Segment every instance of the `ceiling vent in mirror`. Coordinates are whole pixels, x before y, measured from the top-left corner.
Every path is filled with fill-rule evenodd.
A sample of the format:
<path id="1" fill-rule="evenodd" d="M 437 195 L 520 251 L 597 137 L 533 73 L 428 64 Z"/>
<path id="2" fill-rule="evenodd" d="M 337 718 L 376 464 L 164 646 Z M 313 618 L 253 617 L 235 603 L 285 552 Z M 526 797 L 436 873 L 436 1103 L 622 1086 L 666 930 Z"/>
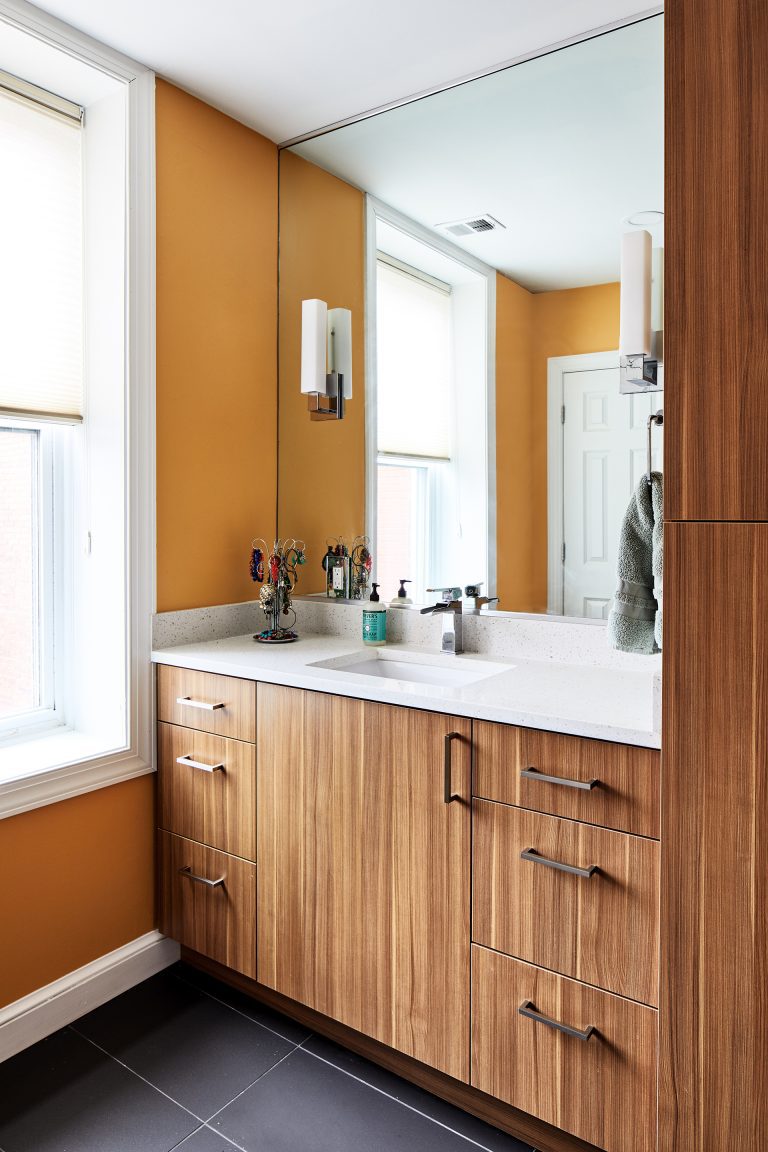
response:
<path id="1" fill-rule="evenodd" d="M 433 227 L 451 237 L 460 237 L 485 233 L 499 229 L 505 229 L 504 225 L 488 213 L 475 216 L 462 220 L 439 223 Z"/>

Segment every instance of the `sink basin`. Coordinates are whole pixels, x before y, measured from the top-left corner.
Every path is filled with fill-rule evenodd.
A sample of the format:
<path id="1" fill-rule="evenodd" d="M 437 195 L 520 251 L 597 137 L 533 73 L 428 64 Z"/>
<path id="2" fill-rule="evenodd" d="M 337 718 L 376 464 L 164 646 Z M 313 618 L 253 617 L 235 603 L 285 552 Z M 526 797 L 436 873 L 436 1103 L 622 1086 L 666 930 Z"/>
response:
<path id="1" fill-rule="evenodd" d="M 316 662 L 310 666 L 358 676 L 370 677 L 403 683 L 428 685 L 451 688 L 461 688 L 508 670 L 510 666 L 506 665 L 448 655 L 438 656 L 427 656 L 377 651 L 361 651 Z"/>

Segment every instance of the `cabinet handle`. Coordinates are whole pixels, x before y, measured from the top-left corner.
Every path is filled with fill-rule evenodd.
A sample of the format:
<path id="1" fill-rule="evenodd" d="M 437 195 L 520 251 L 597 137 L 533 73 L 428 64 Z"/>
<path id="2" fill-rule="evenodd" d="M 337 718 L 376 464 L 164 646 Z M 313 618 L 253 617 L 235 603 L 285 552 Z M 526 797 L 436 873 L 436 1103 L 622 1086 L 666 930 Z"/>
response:
<path id="1" fill-rule="evenodd" d="M 211 888 L 215 888 L 223 885 L 225 878 L 221 877 L 214 880 L 202 877 L 191 872 L 191 868 L 187 866 L 179 869 L 179 874 L 186 878 L 204 885 Z"/>
<path id="2" fill-rule="evenodd" d="M 196 700 L 190 697 L 181 697 L 176 700 L 177 704 L 191 707 L 207 711 L 212 711 L 222 709 L 226 707 L 225 703 L 209 703 Z"/>
<path id="3" fill-rule="evenodd" d="M 568 787 L 581 790 L 591 790 L 600 784 L 599 779 L 593 779 L 584 781 L 558 777 L 546 774 L 532 767 L 520 771 L 521 777 L 531 780 Z"/>
<path id="4" fill-rule="evenodd" d="M 189 755 L 184 755 L 176 758 L 176 763 L 182 765 L 192 767 L 209 773 L 213 773 L 217 771 L 223 771 L 225 767 L 224 763 L 209 765 L 193 759 Z"/>
<path id="5" fill-rule="evenodd" d="M 540 1014 L 530 1000 L 526 1000 L 518 1007 L 518 1013 L 534 1021 L 545 1025 L 584 1042 L 588 1041 L 595 1031 L 594 1026 L 588 1026 L 585 1030 L 580 1030 Z"/>
<path id="6" fill-rule="evenodd" d="M 443 791 L 443 799 L 445 804 L 450 804 L 452 801 L 460 799 L 460 796 L 452 793 L 452 744 L 454 740 L 460 739 L 460 733 L 456 732 L 452 732 L 445 735 L 444 740 L 444 768 Z"/>
<path id="7" fill-rule="evenodd" d="M 584 878 L 589 878 L 599 870 L 598 865 L 593 865 L 586 868 L 582 868 L 546 858 L 538 853 L 535 849 L 529 848 L 521 852 L 520 858 L 527 861 Z"/>

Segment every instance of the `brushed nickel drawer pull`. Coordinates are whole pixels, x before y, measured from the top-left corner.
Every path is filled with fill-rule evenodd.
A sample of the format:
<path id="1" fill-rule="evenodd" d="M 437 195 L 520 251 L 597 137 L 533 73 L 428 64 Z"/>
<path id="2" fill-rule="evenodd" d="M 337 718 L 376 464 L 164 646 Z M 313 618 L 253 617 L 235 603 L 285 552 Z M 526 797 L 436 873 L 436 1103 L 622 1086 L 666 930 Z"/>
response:
<path id="1" fill-rule="evenodd" d="M 456 732 L 452 732 L 445 735 L 444 740 L 444 761 L 443 798 L 446 805 L 450 803 L 461 798 L 457 795 L 452 793 L 452 742 L 460 738 L 460 734 Z"/>
<path id="2" fill-rule="evenodd" d="M 211 888 L 215 888 L 223 885 L 225 878 L 221 877 L 214 880 L 202 877 L 191 872 L 191 868 L 188 866 L 179 869 L 179 874 L 191 880 L 202 884 Z"/>
<path id="3" fill-rule="evenodd" d="M 595 1031 L 594 1026 L 588 1026 L 585 1030 L 580 1030 L 540 1014 L 535 1008 L 532 1001 L 526 1000 L 518 1007 L 518 1013 L 530 1019 L 584 1042 L 588 1041 Z"/>
<path id="4" fill-rule="evenodd" d="M 209 703 L 196 700 L 190 697 L 181 697 L 176 700 L 177 704 L 191 707 L 207 711 L 213 711 L 225 708 L 225 703 Z"/>
<path id="5" fill-rule="evenodd" d="M 223 771 L 225 767 L 224 763 L 220 763 L 211 765 L 195 760 L 187 755 L 176 757 L 176 763 L 182 765 L 198 769 L 210 773 L 214 773 L 218 771 Z"/>
<path id="6" fill-rule="evenodd" d="M 583 781 L 549 775 L 542 772 L 533 767 L 522 769 L 520 774 L 523 778 L 551 784 L 555 784 L 580 790 L 590 791 L 600 784 L 599 779 L 592 779 L 587 781 Z"/>
<path id="7" fill-rule="evenodd" d="M 586 868 L 581 868 L 577 866 L 567 864 L 547 858 L 541 855 L 532 847 L 521 852 L 520 858 L 527 861 L 584 878 L 589 878 L 599 870 L 598 865 L 593 865 Z"/>

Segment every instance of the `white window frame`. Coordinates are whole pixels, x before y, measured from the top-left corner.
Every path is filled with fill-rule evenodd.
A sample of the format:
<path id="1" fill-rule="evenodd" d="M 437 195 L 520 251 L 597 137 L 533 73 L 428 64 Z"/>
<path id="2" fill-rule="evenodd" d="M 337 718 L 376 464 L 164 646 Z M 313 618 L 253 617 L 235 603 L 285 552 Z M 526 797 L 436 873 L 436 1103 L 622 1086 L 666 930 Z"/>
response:
<path id="1" fill-rule="evenodd" d="M 486 556 L 486 595 L 495 596 L 497 573 L 496 432 L 495 373 L 496 345 L 496 271 L 469 253 L 420 225 L 370 194 L 366 194 L 365 279 L 365 354 L 366 376 L 365 437 L 366 446 L 365 499 L 366 533 L 373 539 L 375 551 L 377 513 L 377 473 L 378 459 L 377 430 L 377 360 L 376 329 L 378 245 L 377 240 L 377 220 L 383 221 L 437 252 L 464 266 L 485 278 L 485 444 Z M 480 573 L 475 573 L 471 579 L 481 579 Z"/>
<path id="2" fill-rule="evenodd" d="M 0 32 L 22 32 L 63 53 L 62 68 L 66 72 L 66 58 L 90 65 L 125 86 L 127 126 L 126 297 L 125 347 L 125 490 L 127 705 L 125 746 L 103 755 L 90 753 L 78 745 L 77 733 L 50 734 L 0 750 L 0 817 L 9 816 L 154 771 L 154 707 L 151 656 L 151 618 L 155 603 L 155 308 L 154 73 L 21 0 L 0 0 Z M 13 72 L 13 62 L 5 59 L 4 67 Z M 30 80 L 42 85 L 39 77 L 27 76 Z"/>

